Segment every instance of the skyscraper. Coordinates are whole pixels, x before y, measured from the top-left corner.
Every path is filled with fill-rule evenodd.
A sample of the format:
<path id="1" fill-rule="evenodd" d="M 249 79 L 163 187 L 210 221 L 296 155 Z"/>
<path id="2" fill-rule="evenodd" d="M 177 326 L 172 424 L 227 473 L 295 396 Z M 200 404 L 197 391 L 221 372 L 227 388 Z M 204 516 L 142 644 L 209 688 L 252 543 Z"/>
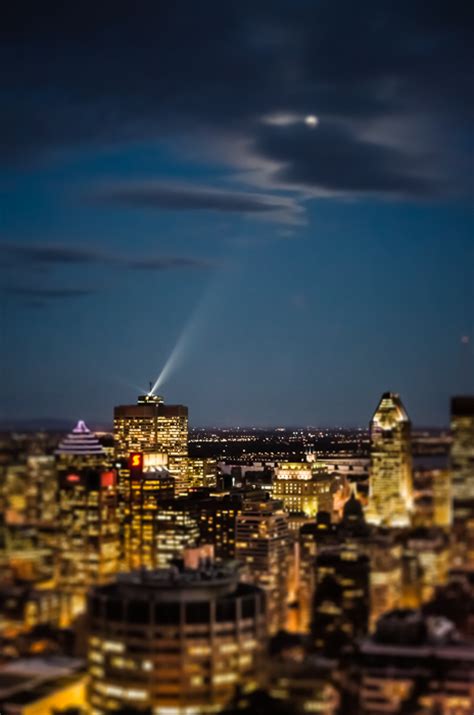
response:
<path id="1" fill-rule="evenodd" d="M 407 414 L 398 394 L 388 392 L 383 394 L 379 404 L 370 423 L 370 456 L 369 479 L 370 488 L 369 503 L 366 516 L 368 522 L 394 527 L 409 525 L 413 493 L 411 447 L 411 425 Z"/>
<path id="2" fill-rule="evenodd" d="M 317 581 L 312 622 L 312 632 L 316 649 L 330 656 L 336 655 L 342 647 L 355 638 L 367 634 L 370 608 L 370 561 L 368 556 L 349 546 L 342 545 L 323 548 L 316 558 Z"/>
<path id="3" fill-rule="evenodd" d="M 130 455 L 129 474 L 129 487 L 125 495 L 123 529 L 125 566 L 130 569 L 146 568 L 151 570 L 158 567 L 158 512 L 161 503 L 165 500 L 173 499 L 175 484 L 167 469 L 159 464 L 154 464 L 147 466 L 144 453 L 135 452 Z M 153 456 L 148 453 L 147 458 Z"/>
<path id="4" fill-rule="evenodd" d="M 451 464 L 452 478 L 453 515 L 455 521 L 463 521 L 474 516 L 474 396 L 456 396 L 451 399 L 451 420 L 452 442 L 450 460 Z"/>
<path id="5" fill-rule="evenodd" d="M 161 397 L 149 394 L 139 397 L 136 405 L 123 405 L 115 407 L 114 414 L 114 424 L 115 454 L 117 458 L 128 458 L 131 452 L 161 452 L 167 455 L 169 473 L 175 478 L 175 494 L 187 492 L 188 426 L 188 408 L 182 405 L 165 405 Z"/>
<path id="6" fill-rule="evenodd" d="M 59 489 L 59 522 L 61 533 L 59 544 L 59 584 L 63 605 L 62 621 L 65 626 L 77 615 L 85 610 L 85 597 L 90 586 L 106 582 L 119 570 L 120 554 L 120 544 L 117 483 L 116 473 L 105 464 L 103 449 L 94 435 L 82 420 L 60 444 L 56 452 L 58 463 Z"/>
<path id="7" fill-rule="evenodd" d="M 285 627 L 288 590 L 288 572 L 290 541 L 287 514 L 284 512 L 281 501 L 271 500 L 250 500 L 245 502 L 236 522 L 236 558 L 246 567 L 242 578 L 261 587 L 266 592 L 269 629 L 271 634 Z"/>

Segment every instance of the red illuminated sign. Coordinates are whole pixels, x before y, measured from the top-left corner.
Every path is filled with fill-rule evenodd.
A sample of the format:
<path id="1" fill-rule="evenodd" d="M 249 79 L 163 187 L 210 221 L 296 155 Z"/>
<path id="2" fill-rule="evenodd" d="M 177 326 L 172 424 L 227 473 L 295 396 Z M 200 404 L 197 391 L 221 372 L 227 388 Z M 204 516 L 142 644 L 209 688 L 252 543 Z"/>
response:
<path id="1" fill-rule="evenodd" d="M 70 474 L 66 477 L 66 481 L 70 483 L 76 483 L 80 482 L 80 476 L 76 474 Z"/>
<path id="2" fill-rule="evenodd" d="M 102 488 L 106 488 L 113 487 L 115 484 L 115 473 L 112 471 L 105 471 L 107 472 L 102 472 L 101 477 L 101 486 Z"/>

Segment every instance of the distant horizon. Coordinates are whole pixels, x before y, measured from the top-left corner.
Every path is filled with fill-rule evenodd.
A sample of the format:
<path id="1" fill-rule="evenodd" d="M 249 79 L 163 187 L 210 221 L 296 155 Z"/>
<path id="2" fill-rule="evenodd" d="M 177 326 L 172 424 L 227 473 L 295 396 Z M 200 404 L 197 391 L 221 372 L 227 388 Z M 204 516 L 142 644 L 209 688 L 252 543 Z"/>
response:
<path id="1" fill-rule="evenodd" d="M 327 424 L 316 425 L 312 424 L 269 424 L 265 425 L 251 424 L 214 424 L 200 425 L 189 423 L 189 430 L 237 430 L 261 431 L 296 430 L 338 430 L 367 432 L 370 424 L 365 425 L 335 424 L 331 425 Z M 48 432 L 61 432 L 73 428 L 82 417 L 72 418 L 36 418 L 17 420 L 0 420 L 0 432 L 8 432 L 22 429 L 26 432 L 43 429 Z M 108 423 L 99 421 L 84 419 L 85 423 L 91 431 L 113 433 L 113 422 Z M 412 423 L 412 431 L 416 432 L 423 431 L 437 431 L 442 432 L 450 429 L 449 423 L 445 425 L 420 425 Z"/>

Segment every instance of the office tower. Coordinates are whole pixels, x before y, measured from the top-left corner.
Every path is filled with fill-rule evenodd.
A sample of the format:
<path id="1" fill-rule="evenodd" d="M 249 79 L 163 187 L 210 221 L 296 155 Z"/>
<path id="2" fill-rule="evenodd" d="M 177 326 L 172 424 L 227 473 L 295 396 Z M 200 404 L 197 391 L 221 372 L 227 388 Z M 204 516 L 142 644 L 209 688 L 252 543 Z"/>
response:
<path id="1" fill-rule="evenodd" d="M 419 559 L 417 554 L 405 547 L 401 556 L 401 578 L 399 602 L 398 606 L 402 609 L 418 609 L 422 603 L 423 579 L 423 573 Z"/>
<path id="2" fill-rule="evenodd" d="M 342 545 L 321 549 L 316 558 L 316 568 L 317 580 L 313 608 L 312 631 L 314 647 L 327 656 L 336 656 L 342 647 L 357 638 L 367 633 L 368 629 L 370 605 L 370 562 L 367 555 L 359 553 L 356 549 Z"/>
<path id="3" fill-rule="evenodd" d="M 188 484 L 190 489 L 209 488 L 215 488 L 217 484 L 217 472 L 218 474 L 217 460 L 213 458 L 192 458 L 188 457 Z"/>
<path id="4" fill-rule="evenodd" d="M 131 452 L 161 452 L 167 455 L 169 473 L 175 478 L 176 486 L 176 494 L 186 493 L 188 488 L 187 471 L 188 447 L 188 408 L 182 405 L 165 405 L 161 397 L 153 395 L 146 395 L 138 398 L 137 405 L 124 405 L 115 407 L 114 414 L 114 424 L 115 454 L 116 458 L 128 458 Z"/>
<path id="5" fill-rule="evenodd" d="M 237 518 L 242 508 L 242 497 L 238 495 L 227 495 L 219 496 L 215 495 L 196 501 L 193 511 L 199 527 L 201 540 L 204 543 L 210 543 L 214 545 L 216 558 L 231 559 L 235 558 L 235 534 Z"/>
<path id="6" fill-rule="evenodd" d="M 433 511 L 432 522 L 434 526 L 447 528 L 451 526 L 452 522 L 452 502 L 451 473 L 449 470 L 434 470 L 431 472 L 432 482 L 432 497 Z"/>
<path id="7" fill-rule="evenodd" d="M 120 544 L 117 479 L 116 472 L 101 463 L 104 456 L 100 443 L 82 421 L 60 444 L 57 450 L 59 485 L 59 524 L 61 536 L 59 542 L 59 588 L 63 601 L 62 621 L 65 626 L 77 615 L 84 611 L 86 594 L 89 586 L 109 581 L 119 569 L 120 557 Z"/>
<path id="8" fill-rule="evenodd" d="M 118 709 L 149 708 L 156 715 L 221 712 L 237 693 L 248 693 L 260 687 L 266 648 L 266 621 L 264 596 L 261 590 L 251 585 L 238 582 L 238 574 L 232 563 L 204 563 L 193 569 L 181 564 L 169 569 L 120 575 L 115 583 L 94 589 L 89 598 L 89 704 L 97 715 Z"/>
<path id="9" fill-rule="evenodd" d="M 453 515 L 454 521 L 462 524 L 474 518 L 474 396 L 456 396 L 451 399 L 451 421 L 452 441 L 450 459 L 452 478 Z"/>
<path id="10" fill-rule="evenodd" d="M 200 531 L 196 520 L 191 514 L 186 499 L 176 499 L 169 502 L 163 503 L 156 513 L 156 562 L 159 568 L 169 566 L 174 559 L 182 557 L 184 550 L 199 545 L 200 539 Z"/>
<path id="11" fill-rule="evenodd" d="M 34 511 L 34 519 L 38 527 L 42 526 L 47 527 L 55 524 L 57 516 L 57 478 L 55 458 L 51 455 L 30 455 L 27 459 L 27 468 L 29 476 L 29 481 L 33 490 L 35 506 Z"/>
<path id="12" fill-rule="evenodd" d="M 370 458 L 369 477 L 370 491 L 367 520 L 372 523 L 395 527 L 407 526 L 410 522 L 410 514 L 412 507 L 412 492 L 411 425 L 399 396 L 394 393 L 384 393 L 370 423 Z"/>
<path id="13" fill-rule="evenodd" d="M 402 575 L 401 547 L 391 539 L 389 535 L 374 536 L 367 546 L 366 552 L 370 561 L 370 616 L 369 620 L 370 630 L 374 628 L 378 620 L 385 613 L 399 607 Z"/>
<path id="14" fill-rule="evenodd" d="M 361 642 L 353 658 L 352 669 L 355 687 L 359 690 L 359 702 L 356 712 L 361 715 L 378 715 L 385 713 L 400 715 L 407 713 L 419 715 L 449 714 L 470 715 L 474 712 L 473 667 L 474 659 L 471 644 L 461 641 L 452 624 L 445 618 L 424 617 L 419 611 L 399 610 L 384 615 L 379 621 L 375 634 Z"/>
<path id="15" fill-rule="evenodd" d="M 305 524 L 301 528 L 298 535 L 299 551 L 299 570 L 298 609 L 299 631 L 307 634 L 310 630 L 313 608 L 313 601 L 316 585 L 316 556 L 321 546 L 330 544 L 335 545 L 340 542 L 335 525 L 331 523 L 329 514 L 325 512 L 319 512 L 314 522 Z"/>
<path id="16" fill-rule="evenodd" d="M 311 463 L 292 462 L 280 463 L 275 470 L 272 489 L 273 498 L 281 500 L 286 510 L 291 514 L 300 514 L 313 519 L 319 511 L 325 511 L 332 515 L 333 503 L 332 478 L 324 464 L 315 461 Z"/>
<path id="17" fill-rule="evenodd" d="M 419 527 L 408 532 L 403 538 L 405 549 L 410 553 L 416 554 L 421 568 L 421 591 L 422 601 L 426 602 L 432 597 L 437 586 L 445 585 L 450 565 L 450 549 L 449 538 L 444 530 L 437 528 L 429 528 Z"/>
<path id="18" fill-rule="evenodd" d="M 123 531 L 125 562 L 127 568 L 132 570 L 141 568 L 154 569 L 158 567 L 158 513 L 161 503 L 174 498 L 175 483 L 165 466 L 162 466 L 162 454 L 141 453 L 135 452 L 130 455 L 129 462 L 129 486 L 127 490 L 124 508 Z"/>
<path id="19" fill-rule="evenodd" d="M 245 569 L 242 576 L 245 580 L 262 588 L 266 592 L 269 629 L 270 635 L 285 627 L 288 593 L 288 564 L 290 544 L 290 536 L 288 526 L 288 519 L 281 502 L 270 499 L 265 501 L 249 500 L 244 502 L 241 513 L 237 516 L 236 529 L 236 559 L 244 565 Z"/>

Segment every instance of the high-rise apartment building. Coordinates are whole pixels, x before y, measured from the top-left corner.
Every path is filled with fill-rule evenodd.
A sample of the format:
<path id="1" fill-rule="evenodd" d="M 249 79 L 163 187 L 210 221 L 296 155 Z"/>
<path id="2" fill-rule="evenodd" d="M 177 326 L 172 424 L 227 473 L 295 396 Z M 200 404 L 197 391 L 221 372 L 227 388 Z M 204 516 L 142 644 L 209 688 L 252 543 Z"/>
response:
<path id="1" fill-rule="evenodd" d="M 66 625 L 77 615 L 84 611 L 87 591 L 93 585 L 107 582 L 118 572 L 120 563 L 120 544 L 117 483 L 116 472 L 103 463 L 104 456 L 100 443 L 83 422 L 79 422 L 74 431 L 62 441 L 57 450 L 59 485 L 59 525 L 61 533 L 59 544 L 59 568 L 58 581 L 62 599 L 62 622 Z"/>
<path id="2" fill-rule="evenodd" d="M 463 521 L 474 517 L 474 396 L 456 396 L 451 399 L 451 421 L 452 441 L 450 459 L 451 464 L 452 480 L 453 514 L 455 521 Z"/>
<path id="3" fill-rule="evenodd" d="M 149 394 L 139 397 L 136 405 L 123 405 L 115 407 L 114 414 L 115 457 L 128 459 L 131 452 L 160 452 L 167 455 L 169 473 L 175 478 L 175 494 L 186 493 L 188 487 L 187 470 L 188 448 L 188 408 L 182 405 L 165 405 L 161 397 Z"/>
<path id="4" fill-rule="evenodd" d="M 185 565 L 152 572 L 144 571 L 120 575 L 115 583 L 94 589 L 89 598 L 89 702 L 93 712 L 99 715 L 120 709 L 124 712 L 141 709 L 160 715 L 221 712 L 237 693 L 248 694 L 261 685 L 266 646 L 266 621 L 264 596 L 261 590 L 251 585 L 238 582 L 238 573 L 232 565 L 204 562 L 194 569 Z"/>
<path id="5" fill-rule="evenodd" d="M 413 488 L 411 446 L 411 423 L 398 394 L 388 392 L 383 394 L 379 404 L 370 423 L 370 432 L 369 503 L 366 516 L 369 522 L 394 527 L 400 527 L 409 525 L 413 498 Z"/>
<path id="6" fill-rule="evenodd" d="M 290 535 L 288 527 L 288 517 L 281 502 L 270 499 L 266 500 L 251 500 L 244 502 L 241 513 L 237 516 L 236 527 L 236 557 L 245 567 L 243 574 L 244 579 L 261 587 L 266 592 L 269 632 L 272 634 L 285 627 L 288 595 L 288 571 L 290 542 Z"/>

